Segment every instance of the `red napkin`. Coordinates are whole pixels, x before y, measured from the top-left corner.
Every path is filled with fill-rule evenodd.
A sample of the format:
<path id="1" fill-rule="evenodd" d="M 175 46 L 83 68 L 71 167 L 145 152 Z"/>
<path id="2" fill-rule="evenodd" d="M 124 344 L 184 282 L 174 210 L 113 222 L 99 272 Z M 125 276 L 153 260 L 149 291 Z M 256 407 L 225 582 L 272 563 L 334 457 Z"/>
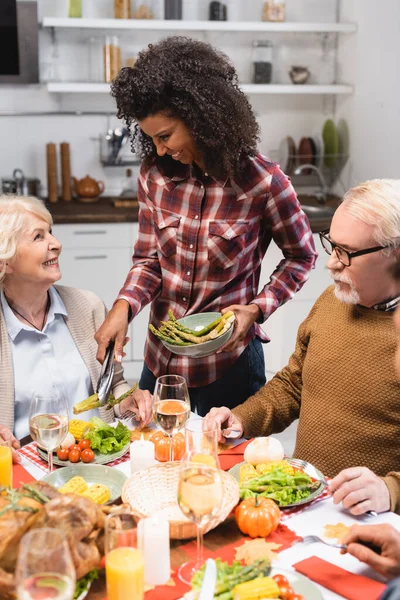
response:
<path id="1" fill-rule="evenodd" d="M 226 471 L 233 467 L 235 465 L 244 461 L 243 457 L 244 451 L 247 446 L 251 440 L 249 440 L 239 445 L 233 447 L 223 451 L 219 453 L 219 457 L 221 468 Z"/>
<path id="2" fill-rule="evenodd" d="M 17 488 L 21 487 L 23 483 L 29 483 L 36 480 L 24 467 L 19 464 L 13 464 L 13 488 Z"/>
<path id="3" fill-rule="evenodd" d="M 306 576 L 315 582 L 349 600 L 376 600 L 381 596 L 386 586 L 383 584 L 361 575 L 354 574 L 328 562 L 315 556 L 312 556 L 293 565 L 294 569 Z"/>

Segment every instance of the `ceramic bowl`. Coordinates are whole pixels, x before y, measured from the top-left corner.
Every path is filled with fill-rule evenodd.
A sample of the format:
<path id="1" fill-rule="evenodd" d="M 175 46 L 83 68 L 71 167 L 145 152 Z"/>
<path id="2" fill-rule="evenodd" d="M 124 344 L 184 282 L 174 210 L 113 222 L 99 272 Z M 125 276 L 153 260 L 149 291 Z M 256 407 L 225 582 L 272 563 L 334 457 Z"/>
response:
<path id="1" fill-rule="evenodd" d="M 310 72 L 307 67 L 299 66 L 292 66 L 290 71 L 289 72 L 290 77 L 293 83 L 296 84 L 304 84 L 308 81 L 310 74 Z"/>
<path id="2" fill-rule="evenodd" d="M 230 328 L 223 334 L 215 339 L 199 344 L 195 344 L 188 346 L 177 346 L 161 340 L 164 346 L 171 352 L 178 355 L 192 357 L 194 358 L 203 357 L 213 354 L 229 340 L 233 332 L 234 323 Z M 190 315 L 178 320 L 179 323 L 197 332 L 220 317 L 222 313 L 216 312 L 207 312 Z"/>

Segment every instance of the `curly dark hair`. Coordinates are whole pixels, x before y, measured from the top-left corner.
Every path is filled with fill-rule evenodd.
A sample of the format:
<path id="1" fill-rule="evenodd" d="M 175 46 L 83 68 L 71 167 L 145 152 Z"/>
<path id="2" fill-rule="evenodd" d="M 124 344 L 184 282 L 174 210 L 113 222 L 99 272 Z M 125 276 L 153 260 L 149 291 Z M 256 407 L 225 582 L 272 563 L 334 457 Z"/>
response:
<path id="1" fill-rule="evenodd" d="M 228 177 L 240 174 L 243 160 L 256 154 L 259 128 L 249 102 L 239 87 L 237 73 L 226 55 L 206 43 L 184 37 L 169 37 L 141 52 L 133 68 L 124 67 L 111 85 L 111 94 L 116 100 L 118 118 L 124 119 L 129 129 L 134 121 L 139 121 L 159 112 L 164 112 L 167 116 L 180 119 L 187 127 L 203 160 L 206 170 L 216 177 Z M 158 157 L 152 139 L 143 133 L 136 123 L 132 137 L 132 149 L 137 151 L 145 164 L 159 163 L 168 166 L 172 160 L 170 156 Z"/>

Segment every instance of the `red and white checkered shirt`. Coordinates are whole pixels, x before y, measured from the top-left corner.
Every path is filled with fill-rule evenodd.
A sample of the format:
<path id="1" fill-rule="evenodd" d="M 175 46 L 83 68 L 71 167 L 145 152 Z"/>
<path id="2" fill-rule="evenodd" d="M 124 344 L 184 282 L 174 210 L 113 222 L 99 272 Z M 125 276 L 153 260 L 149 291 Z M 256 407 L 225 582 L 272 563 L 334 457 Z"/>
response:
<path id="1" fill-rule="evenodd" d="M 317 256 L 308 220 L 301 208 L 290 181 L 277 165 L 259 153 L 255 158 L 248 158 L 244 175 L 238 178 L 219 181 L 186 165 L 177 162 L 173 177 L 167 177 L 160 166 L 142 167 L 139 178 L 139 231 L 133 254 L 133 265 L 117 299 L 126 299 L 130 303 L 133 318 L 146 305 L 152 301 L 150 320 L 157 328 L 161 321 L 168 319 L 168 308 L 178 318 L 195 313 L 220 310 L 230 305 L 256 303 L 261 309 L 264 321 L 281 305 L 291 298 L 307 280 Z M 145 348 L 145 362 L 156 377 L 166 373 L 174 373 L 186 377 L 189 387 L 203 386 L 221 378 L 256 334 L 264 341 L 268 340 L 258 324 L 254 324 L 239 347 L 233 351 L 196 359 L 172 355 L 153 334 L 149 332 Z M 272 238 L 285 255 L 277 267 L 271 265 L 272 276 L 259 294 L 258 291 L 261 263 Z"/>

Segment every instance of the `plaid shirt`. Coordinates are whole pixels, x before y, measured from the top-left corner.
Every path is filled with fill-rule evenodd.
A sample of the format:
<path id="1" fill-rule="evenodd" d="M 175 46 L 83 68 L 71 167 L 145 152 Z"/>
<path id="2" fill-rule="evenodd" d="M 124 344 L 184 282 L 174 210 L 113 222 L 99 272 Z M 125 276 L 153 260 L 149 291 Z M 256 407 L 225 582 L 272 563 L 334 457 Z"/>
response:
<path id="1" fill-rule="evenodd" d="M 133 265 L 118 298 L 128 300 L 134 317 L 147 304 L 152 302 L 150 321 L 157 327 L 168 318 L 167 311 L 171 308 L 177 319 L 198 312 L 218 311 L 232 304 L 247 305 L 254 302 L 262 310 L 262 323 L 281 305 L 291 298 L 307 280 L 317 256 L 307 218 L 301 209 L 292 184 L 276 164 L 259 154 L 249 160 L 243 177 L 222 181 L 217 180 L 187 165 L 177 163 L 172 177 L 167 177 L 161 166 L 142 167 L 139 176 L 139 231 L 133 254 Z M 171 354 L 154 335 L 148 334 L 145 349 L 145 363 L 156 376 L 168 373 L 180 374 L 186 378 L 190 388 L 206 385 L 220 378 L 237 359 L 256 334 L 263 341 L 269 340 L 258 324 L 254 324 L 238 348 L 231 352 L 193 359 Z M 272 238 L 285 255 L 277 267 L 271 265 L 272 276 L 259 294 L 258 291 L 261 263 Z"/>

